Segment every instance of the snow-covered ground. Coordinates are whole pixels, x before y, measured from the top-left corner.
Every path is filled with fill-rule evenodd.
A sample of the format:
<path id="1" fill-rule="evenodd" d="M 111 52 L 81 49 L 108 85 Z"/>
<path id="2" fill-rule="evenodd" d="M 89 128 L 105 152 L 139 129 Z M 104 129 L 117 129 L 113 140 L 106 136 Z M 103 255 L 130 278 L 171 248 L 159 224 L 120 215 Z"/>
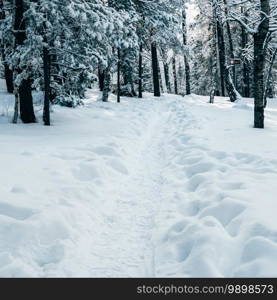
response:
<path id="1" fill-rule="evenodd" d="M 45 127 L 40 124 L 26 125 L 9 123 L 13 102 L 12 97 L 0 91 L 0 150 L 0 276 L 29 277 L 79 277 L 144 277 L 179 276 L 183 277 L 246 276 L 277 276 L 277 212 L 276 193 L 277 171 L 277 104 L 272 100 L 267 111 L 266 130 L 252 129 L 252 100 L 243 100 L 235 105 L 222 98 L 216 98 L 215 105 L 207 104 L 208 98 L 194 95 L 184 97 L 165 95 L 159 100 L 146 93 L 144 100 L 124 98 L 121 104 L 96 101 L 99 95 L 96 91 L 89 91 L 85 106 L 74 109 L 54 107 L 53 126 Z"/>

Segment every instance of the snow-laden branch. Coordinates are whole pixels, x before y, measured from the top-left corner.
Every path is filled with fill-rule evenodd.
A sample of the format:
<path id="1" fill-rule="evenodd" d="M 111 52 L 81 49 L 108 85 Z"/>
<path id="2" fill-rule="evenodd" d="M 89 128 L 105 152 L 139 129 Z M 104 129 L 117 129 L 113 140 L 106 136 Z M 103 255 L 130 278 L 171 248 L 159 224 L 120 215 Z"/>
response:
<path id="1" fill-rule="evenodd" d="M 231 13 L 229 18 L 226 19 L 230 21 L 235 21 L 239 23 L 242 27 L 243 26 L 246 31 L 250 34 L 254 34 L 256 33 L 259 26 L 261 22 L 259 22 L 259 25 L 254 28 L 256 29 L 252 28 L 240 18 L 239 17 L 239 16 L 234 15 L 236 14 Z"/>

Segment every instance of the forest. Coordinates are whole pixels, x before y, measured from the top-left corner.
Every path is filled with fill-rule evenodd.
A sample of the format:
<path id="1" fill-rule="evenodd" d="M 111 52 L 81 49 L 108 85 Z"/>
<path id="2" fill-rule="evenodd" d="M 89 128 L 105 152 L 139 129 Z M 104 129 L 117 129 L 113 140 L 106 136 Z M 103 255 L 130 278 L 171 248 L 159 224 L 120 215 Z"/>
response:
<path id="1" fill-rule="evenodd" d="M 277 278 L 277 221 L 276 217 L 277 145 L 277 0 L 0 0 L 0 258 L 0 278 L 61 278 L 225 278 Z M 107 283 L 103 291 L 114 291 Z M 234 285 L 226 285 L 234 292 Z M 21 290 L 13 287 L 8 292 Z"/>
<path id="2" fill-rule="evenodd" d="M 264 128 L 264 112 L 268 97 L 274 97 L 276 79 L 275 68 L 277 23 L 276 16 L 276 2 L 267 0 L 258 1 L 228 0 L 193 0 L 195 19 L 191 22 L 187 22 L 187 0 L 83 0 L 72 0 L 50 1 L 44 0 L 10 1 L 0 0 L 1 38 L 1 72 L 5 79 L 8 92 L 15 95 L 15 104 L 13 122 L 17 122 L 18 114 L 23 123 L 37 122 L 33 107 L 32 90 L 44 90 L 44 112 L 43 119 L 46 126 L 50 124 L 50 104 L 57 104 L 73 107 L 81 104 L 87 90 L 96 80 L 102 93 L 102 101 L 108 101 L 109 93 L 117 93 L 119 102 L 121 95 L 141 98 L 144 91 L 152 92 L 158 97 L 164 92 L 185 95 L 192 93 L 203 95 L 210 95 L 210 102 L 214 102 L 214 96 L 228 96 L 230 101 L 234 102 L 241 97 L 253 97 L 255 105 L 254 128 Z"/>

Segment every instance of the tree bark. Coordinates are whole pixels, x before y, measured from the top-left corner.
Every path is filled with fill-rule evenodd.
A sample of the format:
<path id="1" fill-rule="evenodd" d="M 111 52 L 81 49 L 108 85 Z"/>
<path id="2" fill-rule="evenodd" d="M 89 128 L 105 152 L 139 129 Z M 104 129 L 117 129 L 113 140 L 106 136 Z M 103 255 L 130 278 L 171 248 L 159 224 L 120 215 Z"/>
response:
<path id="1" fill-rule="evenodd" d="M 222 96 L 225 96 L 225 88 L 223 87 L 226 87 L 227 92 L 231 102 L 233 102 L 237 100 L 237 92 L 231 77 L 230 70 L 227 65 L 226 62 L 226 58 L 225 45 L 223 28 L 222 24 L 220 20 L 217 20 L 217 31 L 218 39 L 219 59 L 221 80 Z"/>
<path id="2" fill-rule="evenodd" d="M 250 96 L 250 71 L 249 64 L 245 61 L 244 60 L 242 67 L 243 84 L 243 88 L 242 89 L 243 96 L 249 98 Z M 244 27 L 245 26 L 241 26 L 241 46 L 243 50 L 246 46 L 248 42 L 248 35 Z M 244 8 L 242 6 L 241 11 L 242 14 L 244 12 Z"/>
<path id="3" fill-rule="evenodd" d="M 225 56 L 225 45 L 224 40 L 222 27 L 219 21 L 218 20 L 216 21 L 217 27 L 217 43 L 219 58 L 219 64 L 220 78 L 221 96 L 225 96 L 225 80 L 224 76 Z"/>
<path id="4" fill-rule="evenodd" d="M 143 98 L 142 90 L 143 88 L 142 84 L 143 68 L 143 58 L 142 56 L 143 48 L 142 44 L 140 44 L 139 53 L 139 68 L 138 72 L 139 77 L 138 92 L 138 96 L 139 98 Z"/>
<path id="5" fill-rule="evenodd" d="M 43 117 L 44 125 L 46 126 L 50 126 L 50 68 L 51 64 L 50 59 L 49 50 L 46 45 L 45 47 L 44 45 L 43 52 L 43 59 L 44 79 L 44 104 Z"/>
<path id="6" fill-rule="evenodd" d="M 98 78 L 99 88 L 101 92 L 103 91 L 104 87 L 104 71 L 102 70 L 100 66 L 98 68 Z"/>
<path id="7" fill-rule="evenodd" d="M 186 95 L 188 95 L 191 93 L 190 76 L 190 68 L 187 55 L 184 55 L 185 72 L 186 86 Z M 187 26 L 186 17 L 186 13 L 185 9 L 183 9 L 182 14 L 182 18 L 183 36 L 183 42 L 184 46 L 187 46 Z"/>
<path id="8" fill-rule="evenodd" d="M 172 92 L 171 87 L 169 72 L 169 66 L 167 62 L 167 50 L 165 49 L 160 49 L 161 53 L 161 54 L 163 65 L 164 74 L 165 82 L 167 93 L 171 93 Z"/>
<path id="9" fill-rule="evenodd" d="M 118 49 L 118 55 L 117 72 L 117 103 L 120 103 L 121 87 L 120 77 L 121 67 L 121 55 L 119 47 Z"/>
<path id="10" fill-rule="evenodd" d="M 158 71 L 159 79 L 160 89 L 161 93 L 164 93 L 164 86 L 162 78 L 162 76 L 160 66 L 159 61 L 158 59 Z"/>
<path id="11" fill-rule="evenodd" d="M 212 45 L 211 66 L 211 82 L 210 99 L 209 103 L 214 103 L 214 98 L 216 94 L 218 96 L 219 91 L 217 86 L 219 81 L 218 80 L 218 70 L 217 66 L 218 60 L 218 50 L 217 29 L 217 20 L 216 11 L 217 9 L 215 1 L 211 2 L 212 8 L 213 17 L 211 21 L 212 33 Z"/>
<path id="12" fill-rule="evenodd" d="M 33 106 L 33 102 L 31 86 L 31 78 L 29 77 L 22 80 L 18 88 L 18 92 L 20 107 L 20 117 L 23 123 L 32 123 L 36 122 Z M 15 43 L 15 47 L 22 46 L 27 38 L 26 35 L 26 24 L 24 18 L 24 14 L 25 10 L 24 5 L 24 0 L 15 0 L 15 17 L 14 21 Z M 20 75 L 23 71 L 19 65 L 16 68 L 16 73 Z"/>
<path id="13" fill-rule="evenodd" d="M 7 63 L 4 63 L 4 74 L 6 83 L 7 91 L 7 92 L 12 94 L 14 91 L 13 76 L 13 72 L 9 67 Z M 4 56 L 3 54 L 3 57 L 5 60 Z"/>
<path id="14" fill-rule="evenodd" d="M 111 76 L 109 67 L 107 67 L 104 71 L 104 83 L 102 97 L 102 101 L 104 102 L 108 102 L 108 99 L 110 90 Z"/>
<path id="15" fill-rule="evenodd" d="M 154 96 L 159 97 L 161 96 L 160 87 L 159 76 L 158 59 L 156 42 L 152 42 L 151 45 L 152 64 L 152 66 L 153 82 L 154 92 Z"/>
<path id="16" fill-rule="evenodd" d="M 264 46 L 264 43 L 266 39 L 267 35 L 269 31 L 269 18 L 264 16 L 269 16 L 270 12 L 270 7 L 269 0 L 260 0 L 261 12 L 260 16 L 261 22 L 256 33 L 254 35 L 254 128 L 264 128 L 264 77 L 266 57 L 266 50 Z"/>
<path id="17" fill-rule="evenodd" d="M 229 46 L 229 54 L 231 59 L 233 59 L 235 58 L 233 42 L 232 36 L 230 23 L 228 20 L 228 5 L 227 0 L 224 0 L 225 8 L 225 13 L 226 19 L 225 23 L 226 23 L 227 34 Z M 232 69 L 232 79 L 235 89 L 236 87 L 236 72 L 235 65 Z"/>
<path id="18" fill-rule="evenodd" d="M 167 91 L 169 93 L 171 93 L 171 87 L 169 73 L 169 64 L 168 66 L 167 62 L 164 61 L 163 64 L 164 68 L 165 80 Z"/>
<path id="19" fill-rule="evenodd" d="M 178 95 L 178 84 L 177 75 L 176 60 L 175 56 L 173 56 L 172 63 L 173 71 L 174 87 L 175 94 Z"/>

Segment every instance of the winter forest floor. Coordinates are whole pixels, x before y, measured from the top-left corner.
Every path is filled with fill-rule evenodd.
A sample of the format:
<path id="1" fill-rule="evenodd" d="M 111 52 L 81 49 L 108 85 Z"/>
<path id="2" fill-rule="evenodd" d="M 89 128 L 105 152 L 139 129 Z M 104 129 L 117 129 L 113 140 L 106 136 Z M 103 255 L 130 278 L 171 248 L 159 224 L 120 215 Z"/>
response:
<path id="1" fill-rule="evenodd" d="M 252 100 L 246 99 L 234 104 L 223 98 L 216 98 L 216 104 L 208 104 L 208 98 L 194 95 L 183 97 L 164 94 L 159 100 L 146 93 L 144 100 L 123 98 L 121 104 L 115 103 L 115 96 L 109 104 L 98 101 L 99 92 L 89 91 L 84 106 L 74 109 L 55 107 L 52 114 L 53 126 L 10 124 L 11 99 L 5 93 L 1 92 L 0 143 L 0 276 L 53 277 L 57 276 L 68 277 L 162 277 L 233 277 L 250 277 L 277 276 L 277 223 L 276 219 L 277 145 L 277 104 L 271 100 L 267 113 L 265 130 L 252 129 Z"/>

